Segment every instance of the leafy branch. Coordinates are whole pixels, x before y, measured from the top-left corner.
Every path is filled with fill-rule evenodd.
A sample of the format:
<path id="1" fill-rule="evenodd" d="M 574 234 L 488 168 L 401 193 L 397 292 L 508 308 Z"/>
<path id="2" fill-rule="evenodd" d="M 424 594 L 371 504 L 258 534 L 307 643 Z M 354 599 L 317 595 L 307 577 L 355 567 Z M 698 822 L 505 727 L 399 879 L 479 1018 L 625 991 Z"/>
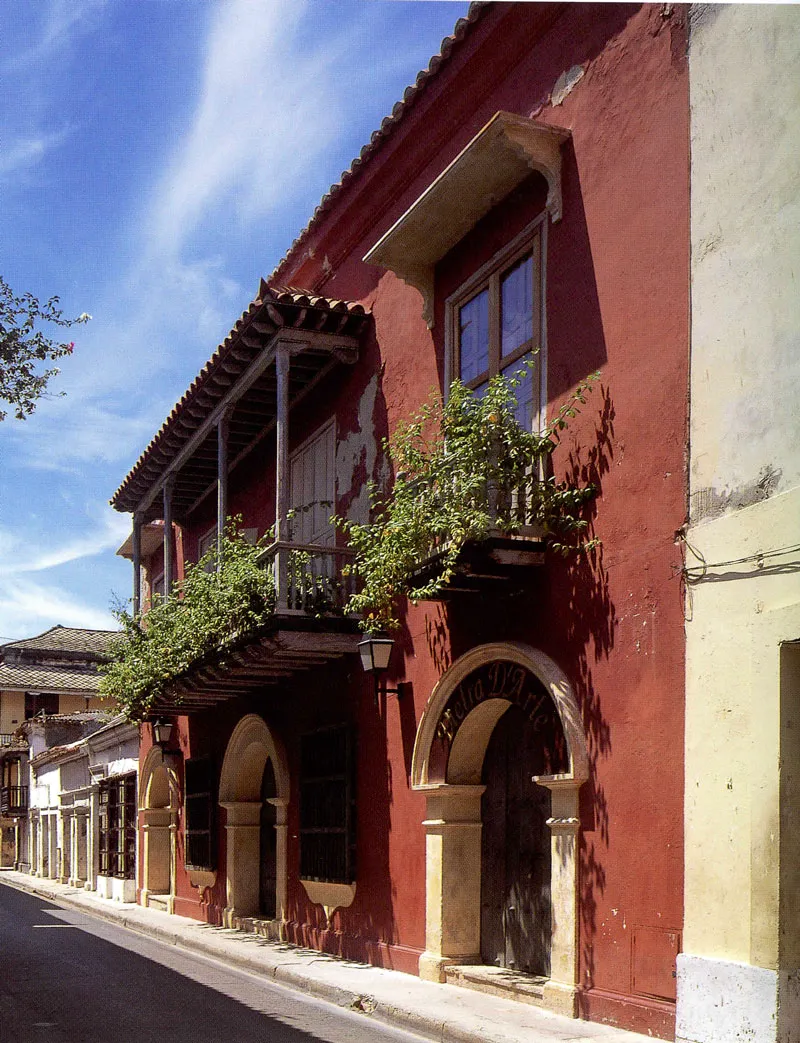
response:
<path id="1" fill-rule="evenodd" d="M 59 297 L 52 297 L 42 304 L 32 293 L 17 295 L 0 275 L 0 400 L 12 408 L 16 419 L 22 420 L 34 412 L 38 401 L 45 393 L 50 380 L 59 373 L 58 367 L 40 369 L 41 365 L 73 353 L 75 342 L 61 342 L 48 336 L 36 326 L 42 323 L 64 328 L 88 322 L 91 317 L 85 313 L 74 319 L 65 318 L 59 304 Z M 0 422 L 7 416 L 7 411 L 0 409 Z"/>
<path id="2" fill-rule="evenodd" d="M 195 564 L 187 564 L 184 579 L 166 596 L 155 595 L 148 610 L 135 616 L 122 607 L 114 612 L 123 630 L 110 649 L 111 661 L 103 667 L 100 689 L 102 696 L 114 701 L 131 720 L 142 721 L 158 697 L 164 694 L 171 684 L 207 655 L 226 650 L 270 620 L 275 608 L 273 573 L 259 564 L 258 557 L 271 534 L 266 535 L 255 545 L 249 544 L 235 522 L 228 527 L 221 543 L 221 557 L 217 570 L 217 547 L 213 547 Z"/>

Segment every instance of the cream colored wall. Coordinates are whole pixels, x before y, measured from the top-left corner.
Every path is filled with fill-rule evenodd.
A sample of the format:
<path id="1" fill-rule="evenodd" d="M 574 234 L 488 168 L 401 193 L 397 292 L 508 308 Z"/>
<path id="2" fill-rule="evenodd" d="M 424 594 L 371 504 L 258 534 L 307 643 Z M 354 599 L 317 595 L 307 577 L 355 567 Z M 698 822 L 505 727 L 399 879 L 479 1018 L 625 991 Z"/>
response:
<path id="1" fill-rule="evenodd" d="M 778 956 L 778 898 L 781 833 L 779 820 L 780 750 L 794 727 L 800 727 L 800 707 L 790 705 L 796 697 L 781 681 L 781 644 L 800 638 L 800 575 L 797 552 L 789 552 L 770 560 L 772 572 L 751 563 L 708 571 L 714 577 L 689 586 L 687 601 L 686 824 L 685 951 L 776 968 Z M 800 488 L 689 530 L 689 541 L 710 564 L 747 557 L 760 549 L 797 545 L 800 514 Z M 686 563 L 692 568 L 698 563 L 689 552 Z M 785 704 L 782 737 L 781 696 Z"/>
<path id="2" fill-rule="evenodd" d="M 799 781 L 781 773 L 780 752 L 800 723 L 800 697 L 782 669 L 782 643 L 800 640 L 800 553 L 796 550 L 761 559 L 754 556 L 800 545 L 800 415 L 796 399 L 800 380 L 800 114 L 800 8 L 788 6 L 724 5 L 693 9 L 689 55 L 692 127 L 691 523 L 687 541 L 711 567 L 687 592 L 686 853 L 684 950 L 690 954 L 778 969 L 780 890 L 786 892 L 790 862 L 798 863 L 799 835 L 786 829 L 786 799 L 800 807 Z M 798 951 L 797 939 L 784 935 L 783 953 Z M 687 566 L 702 571 L 700 559 L 687 549 Z M 787 934 L 800 931 L 796 923 L 783 923 Z M 783 784 L 784 830 L 781 838 L 781 788 Z"/>
<path id="3" fill-rule="evenodd" d="M 10 734 L 24 722 L 24 693 L 4 691 L 0 693 L 0 733 Z"/>
<path id="4" fill-rule="evenodd" d="M 63 714 L 81 712 L 87 710 L 99 710 L 108 709 L 108 703 L 95 696 L 89 697 L 88 704 L 85 695 L 66 695 L 62 694 L 59 698 L 59 713 Z"/>
<path id="5" fill-rule="evenodd" d="M 703 511 L 702 499 L 730 496 L 737 503 L 759 494 L 756 485 L 768 471 L 775 474 L 774 489 L 781 492 L 800 484 L 800 411 L 797 407 L 797 389 L 800 384 L 800 101 L 800 7 L 738 4 L 701 7 L 693 12 L 690 42 L 692 285 L 691 475 L 694 517 Z"/>

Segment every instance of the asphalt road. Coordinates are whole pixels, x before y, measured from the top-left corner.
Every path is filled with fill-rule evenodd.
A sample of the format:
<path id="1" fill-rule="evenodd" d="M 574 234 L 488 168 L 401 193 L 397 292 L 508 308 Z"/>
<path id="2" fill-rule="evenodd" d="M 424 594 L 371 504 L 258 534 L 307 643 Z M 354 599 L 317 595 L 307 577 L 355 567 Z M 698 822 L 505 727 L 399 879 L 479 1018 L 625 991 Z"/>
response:
<path id="1" fill-rule="evenodd" d="M 0 1043 L 204 1043 L 420 1043 L 419 1038 L 354 1013 L 221 964 L 8 887 L 0 885 Z"/>

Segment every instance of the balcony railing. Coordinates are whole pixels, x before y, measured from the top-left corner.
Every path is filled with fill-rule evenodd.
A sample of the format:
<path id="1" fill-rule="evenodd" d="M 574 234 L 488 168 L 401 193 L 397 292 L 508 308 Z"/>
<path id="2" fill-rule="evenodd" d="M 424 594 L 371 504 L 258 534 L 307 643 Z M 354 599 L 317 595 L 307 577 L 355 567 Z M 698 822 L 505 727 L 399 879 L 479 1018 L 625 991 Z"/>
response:
<path id="1" fill-rule="evenodd" d="M 277 615 L 343 615 L 349 598 L 355 591 L 355 578 L 345 574 L 345 566 L 351 562 L 354 556 L 351 549 L 286 541 L 276 541 L 262 552 L 260 560 L 267 567 L 272 568 L 275 582 Z"/>
<path id="2" fill-rule="evenodd" d="M 0 814 L 7 815 L 15 815 L 27 813 L 28 803 L 28 786 L 10 786 L 0 788 Z"/>
<path id="3" fill-rule="evenodd" d="M 0 747 L 8 746 L 13 744 L 15 740 L 14 733 L 0 733 Z"/>

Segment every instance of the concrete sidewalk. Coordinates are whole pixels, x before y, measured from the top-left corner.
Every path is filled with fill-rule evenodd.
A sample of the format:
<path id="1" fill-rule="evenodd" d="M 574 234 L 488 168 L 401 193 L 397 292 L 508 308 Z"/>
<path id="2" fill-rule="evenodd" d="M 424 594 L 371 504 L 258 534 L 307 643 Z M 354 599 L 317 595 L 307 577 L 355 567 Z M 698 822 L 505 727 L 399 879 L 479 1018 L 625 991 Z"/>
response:
<path id="1" fill-rule="evenodd" d="M 641 1043 L 649 1037 L 597 1024 L 560 1017 L 530 1005 L 450 985 L 428 983 L 409 975 L 339 959 L 237 931 L 216 927 L 133 904 L 113 902 L 90 892 L 9 870 L 1 870 L 0 882 L 118 925 L 204 955 L 369 1016 L 442 1043 Z"/>

